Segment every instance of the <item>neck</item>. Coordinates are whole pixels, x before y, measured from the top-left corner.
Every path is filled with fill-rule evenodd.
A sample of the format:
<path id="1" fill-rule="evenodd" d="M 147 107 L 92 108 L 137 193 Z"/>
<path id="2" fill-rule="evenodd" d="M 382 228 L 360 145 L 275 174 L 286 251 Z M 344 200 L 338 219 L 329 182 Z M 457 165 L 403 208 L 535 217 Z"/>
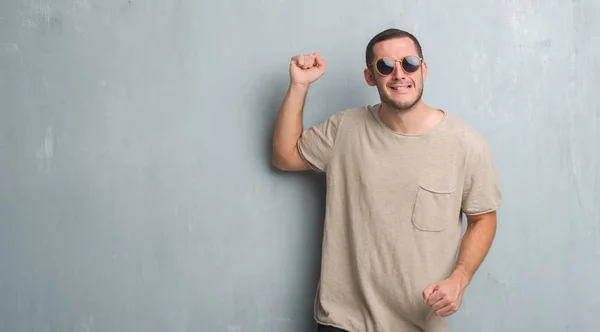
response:
<path id="1" fill-rule="evenodd" d="M 434 129 L 443 117 L 443 112 L 425 105 L 421 99 L 414 106 L 406 110 L 399 110 L 385 103 L 381 103 L 380 116 L 381 120 L 392 130 L 400 134 L 411 135 L 422 135 Z"/>

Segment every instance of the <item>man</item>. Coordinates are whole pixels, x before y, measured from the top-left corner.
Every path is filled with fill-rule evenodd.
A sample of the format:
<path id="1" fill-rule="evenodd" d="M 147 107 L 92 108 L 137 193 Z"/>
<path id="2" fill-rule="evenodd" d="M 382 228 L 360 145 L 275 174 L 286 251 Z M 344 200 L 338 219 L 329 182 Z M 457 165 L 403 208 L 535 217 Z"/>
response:
<path id="1" fill-rule="evenodd" d="M 337 112 L 320 124 L 303 131 L 302 115 L 305 98 L 310 85 L 324 74 L 327 62 L 318 53 L 294 56 L 290 64 L 290 84 L 276 122 L 273 145 L 273 165 L 285 171 L 311 170 L 326 174 L 327 192 L 321 275 L 315 301 L 315 317 L 320 331 L 387 332 L 448 331 L 447 317 L 459 309 L 465 289 L 486 255 L 494 237 L 496 228 L 496 211 L 502 201 L 492 156 L 486 142 L 476 131 L 449 112 L 427 106 L 421 98 L 428 69 L 419 42 L 411 33 L 390 28 L 378 34 L 367 44 L 365 78 L 368 85 L 378 88 L 381 103 Z M 466 215 L 468 226 L 461 241 L 461 213 Z"/>

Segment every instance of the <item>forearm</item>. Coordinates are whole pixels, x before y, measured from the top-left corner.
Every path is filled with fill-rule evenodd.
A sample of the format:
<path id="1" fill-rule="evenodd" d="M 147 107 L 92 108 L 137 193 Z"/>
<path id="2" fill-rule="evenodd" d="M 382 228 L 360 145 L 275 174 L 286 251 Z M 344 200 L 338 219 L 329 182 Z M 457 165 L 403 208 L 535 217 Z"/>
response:
<path id="1" fill-rule="evenodd" d="M 471 280 L 473 276 L 483 261 L 487 254 L 495 236 L 496 230 L 496 214 L 494 212 L 480 216 L 469 217 L 468 225 L 462 240 L 457 261 L 452 277 L 459 278 L 465 287 Z"/>
<path id="2" fill-rule="evenodd" d="M 276 120 L 273 139 L 273 161 L 276 163 L 282 163 L 290 159 L 290 157 L 297 153 L 297 143 L 302 133 L 303 128 L 302 119 L 303 108 L 308 90 L 308 86 L 297 85 L 291 84 L 283 101 L 278 115 Z"/>

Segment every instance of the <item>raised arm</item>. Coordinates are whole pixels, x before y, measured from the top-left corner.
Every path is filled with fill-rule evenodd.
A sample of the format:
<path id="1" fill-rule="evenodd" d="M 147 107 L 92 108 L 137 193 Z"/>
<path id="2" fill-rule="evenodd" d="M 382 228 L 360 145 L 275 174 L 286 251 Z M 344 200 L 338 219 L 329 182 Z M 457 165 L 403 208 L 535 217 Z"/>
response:
<path id="1" fill-rule="evenodd" d="M 317 80 L 324 74 L 326 64 L 325 60 L 321 58 L 318 52 L 308 55 L 298 55 L 291 58 L 290 65 L 290 85 L 283 101 L 276 121 L 273 139 L 272 164 L 279 169 L 287 171 L 296 171 L 311 170 L 309 166 L 300 155 L 298 148 L 298 141 L 303 131 L 302 114 L 306 97 L 310 84 Z"/>

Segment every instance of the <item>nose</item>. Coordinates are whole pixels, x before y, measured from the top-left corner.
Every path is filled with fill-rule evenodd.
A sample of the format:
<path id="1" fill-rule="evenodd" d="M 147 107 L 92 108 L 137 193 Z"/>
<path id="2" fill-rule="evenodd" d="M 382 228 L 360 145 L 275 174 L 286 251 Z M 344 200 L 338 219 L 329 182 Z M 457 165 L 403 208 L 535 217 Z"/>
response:
<path id="1" fill-rule="evenodd" d="M 397 60 L 396 62 L 395 60 L 395 69 L 392 75 L 392 78 L 396 80 L 401 80 L 406 77 L 406 73 L 403 71 L 402 66 L 401 60 Z"/>

